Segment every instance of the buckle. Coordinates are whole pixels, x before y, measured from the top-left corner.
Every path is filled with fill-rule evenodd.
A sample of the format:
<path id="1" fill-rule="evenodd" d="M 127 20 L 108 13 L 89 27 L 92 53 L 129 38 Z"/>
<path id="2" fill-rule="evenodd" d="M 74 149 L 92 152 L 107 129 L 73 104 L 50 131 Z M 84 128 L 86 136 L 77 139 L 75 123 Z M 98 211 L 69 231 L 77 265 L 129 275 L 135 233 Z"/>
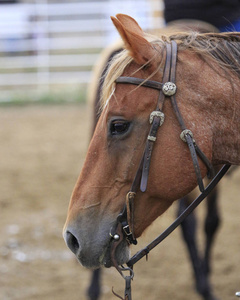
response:
<path id="1" fill-rule="evenodd" d="M 131 233 L 129 225 L 127 225 L 123 227 L 124 233 L 128 236 L 132 235 L 132 231 Z"/>
<path id="2" fill-rule="evenodd" d="M 126 225 L 122 227 L 124 232 L 126 236 L 126 239 L 129 244 L 133 244 L 135 245 L 137 244 L 137 240 L 133 238 L 132 231 L 131 233 L 129 225 Z"/>
<path id="3" fill-rule="evenodd" d="M 187 142 L 186 137 L 186 136 L 188 133 L 191 137 L 193 141 L 194 144 L 195 142 L 195 140 L 193 138 L 193 134 L 191 130 L 187 129 L 186 129 L 182 131 L 180 135 L 180 139 L 181 137 L 182 141 Z"/>
<path id="4" fill-rule="evenodd" d="M 153 111 L 150 115 L 149 121 L 151 125 L 155 116 L 156 117 L 160 118 L 160 122 L 159 126 L 162 126 L 164 122 L 165 116 L 163 112 L 159 111 Z"/>

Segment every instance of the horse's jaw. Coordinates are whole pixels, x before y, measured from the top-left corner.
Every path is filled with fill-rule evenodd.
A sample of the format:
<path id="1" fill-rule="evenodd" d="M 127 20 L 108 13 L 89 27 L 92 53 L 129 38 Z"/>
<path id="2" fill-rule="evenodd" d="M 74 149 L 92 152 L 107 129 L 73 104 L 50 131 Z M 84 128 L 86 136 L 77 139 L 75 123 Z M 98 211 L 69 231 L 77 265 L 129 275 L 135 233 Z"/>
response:
<path id="1" fill-rule="evenodd" d="M 67 245 L 70 249 L 75 255 L 80 264 L 85 267 L 91 269 L 95 269 L 103 266 L 108 268 L 113 266 L 111 255 L 112 243 L 114 243 L 113 239 L 109 234 L 111 229 L 115 224 L 116 220 L 113 220 L 109 218 L 102 219 L 98 222 L 96 218 L 92 215 L 92 211 L 88 213 L 78 217 L 66 225 L 63 232 L 63 236 L 65 241 Z M 130 249 L 127 242 L 124 238 L 123 241 L 119 243 L 114 254 L 115 261 L 119 265 L 126 263 L 130 257 Z"/>

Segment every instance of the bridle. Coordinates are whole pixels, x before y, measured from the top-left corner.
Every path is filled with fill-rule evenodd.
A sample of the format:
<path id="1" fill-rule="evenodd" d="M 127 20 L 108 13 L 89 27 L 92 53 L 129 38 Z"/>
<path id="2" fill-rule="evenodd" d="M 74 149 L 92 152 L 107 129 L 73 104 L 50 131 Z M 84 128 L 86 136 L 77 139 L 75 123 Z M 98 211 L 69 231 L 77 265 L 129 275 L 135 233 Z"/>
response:
<path id="1" fill-rule="evenodd" d="M 131 300 L 131 281 L 133 277 L 133 265 L 143 257 L 148 255 L 149 252 L 172 232 L 176 228 L 180 225 L 183 220 L 203 201 L 229 169 L 230 165 L 224 165 L 217 175 L 214 177 L 214 170 L 212 164 L 198 146 L 193 137 L 193 133 L 187 129 L 177 104 L 175 95 L 177 91 L 175 76 L 176 76 L 177 50 L 177 44 L 174 40 L 169 43 L 165 43 L 166 51 L 166 58 L 162 83 L 156 81 L 148 80 L 132 77 L 122 77 L 117 78 L 116 83 L 121 84 L 129 84 L 138 85 L 158 90 L 160 90 L 156 108 L 150 115 L 150 120 L 151 127 L 147 139 L 144 152 L 134 179 L 130 190 L 126 196 L 126 202 L 123 210 L 119 215 L 115 226 L 111 229 L 110 234 L 113 240 L 111 247 L 111 260 L 116 268 L 124 278 L 126 282 L 125 295 L 125 299 Z M 129 244 L 137 244 L 134 234 L 133 228 L 134 224 L 134 200 L 139 187 L 142 193 L 146 191 L 153 148 L 159 127 L 164 123 L 164 119 L 163 106 L 166 99 L 170 99 L 174 111 L 182 131 L 179 137 L 187 144 L 190 151 L 199 188 L 201 193 L 173 223 L 160 235 L 152 242 L 132 257 L 127 263 L 128 268 L 118 266 L 115 257 L 115 250 L 124 237 L 125 237 Z M 200 158 L 207 168 L 209 177 L 213 178 L 210 184 L 205 189 L 203 183 L 198 158 Z M 122 272 L 127 270 L 130 271 L 130 276 L 124 276 Z"/>

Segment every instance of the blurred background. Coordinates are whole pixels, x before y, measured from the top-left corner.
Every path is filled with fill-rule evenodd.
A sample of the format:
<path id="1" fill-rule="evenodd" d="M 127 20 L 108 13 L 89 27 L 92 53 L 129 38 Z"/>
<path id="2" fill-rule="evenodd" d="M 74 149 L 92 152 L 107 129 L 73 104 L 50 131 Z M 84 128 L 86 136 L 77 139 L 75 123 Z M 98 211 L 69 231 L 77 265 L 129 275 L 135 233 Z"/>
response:
<path id="1" fill-rule="evenodd" d="M 29 0 L 15 1 L 0 1 L 0 101 L 33 101 L 45 98 L 51 98 L 57 96 L 59 101 L 79 99 L 84 96 L 85 86 L 90 81 L 92 67 L 96 62 L 100 51 L 116 39 L 117 33 L 110 21 L 110 16 L 122 12 L 127 13 L 138 19 L 144 29 L 158 28 L 163 26 L 162 10 L 163 6 L 160 0 L 143 0 L 135 1 L 127 0 L 119 1 L 115 0 L 65 1 L 43 0 L 33 1 Z"/>
<path id="2" fill-rule="evenodd" d="M 0 205 L 0 300 L 56 299 L 61 300 L 84 300 L 92 273 L 79 265 L 63 241 L 62 231 L 72 190 L 80 172 L 89 142 L 92 122 L 86 96 L 87 85 L 91 80 L 93 67 L 98 60 L 101 51 L 118 37 L 109 17 L 121 12 L 133 16 L 145 30 L 160 28 L 164 27 L 163 4 L 160 0 L 150 0 L 54 1 L 48 1 L 0 1 Z M 180 230 L 176 230 L 168 239 L 151 253 L 148 263 L 143 260 L 136 265 L 133 286 L 133 299 L 147 299 L 151 300 L 170 299 L 182 300 L 191 299 L 201 299 L 195 292 L 191 266 L 181 234 Z M 239 254 L 240 246 L 239 232 L 240 224 L 239 214 L 240 210 L 239 189 L 240 172 L 237 170 L 221 182 L 219 194 L 219 210 L 222 220 L 213 251 L 211 279 L 214 291 L 219 299 L 235 299 L 235 292 L 240 290 Z M 124 282 L 115 269 L 103 270 L 101 299 L 117 299 L 111 292 L 113 286 L 116 292 L 123 295 Z M 170 224 L 176 216 L 176 203 L 171 209 L 154 223 L 132 251 L 133 253 L 152 240 Z M 200 249 L 204 249 L 203 222 L 206 212 L 205 202 L 196 211 L 198 218 L 198 238 Z"/>

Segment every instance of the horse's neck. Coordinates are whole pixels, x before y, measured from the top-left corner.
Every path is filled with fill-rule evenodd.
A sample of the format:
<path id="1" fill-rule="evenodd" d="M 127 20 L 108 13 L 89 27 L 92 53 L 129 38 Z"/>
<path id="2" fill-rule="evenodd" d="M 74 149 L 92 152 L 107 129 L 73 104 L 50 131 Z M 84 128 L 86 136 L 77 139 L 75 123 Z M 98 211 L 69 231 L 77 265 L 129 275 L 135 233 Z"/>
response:
<path id="1" fill-rule="evenodd" d="M 240 165 L 240 88 L 239 91 L 236 93 L 238 96 L 230 98 L 229 101 L 230 109 L 226 108 L 224 113 L 223 109 L 217 117 L 219 118 L 218 125 L 216 129 L 214 134 L 213 145 L 213 158 L 216 162 L 221 163 L 229 163 L 233 164 Z"/>
<path id="2" fill-rule="evenodd" d="M 213 153 L 214 151 L 214 156 L 213 158 L 216 163 L 216 164 L 229 163 L 237 165 L 240 165 L 240 142 L 239 133 L 240 131 L 236 132 L 235 130 L 231 131 L 232 130 L 227 130 L 225 131 L 221 131 L 221 136 L 214 142 L 214 146 Z M 222 140 L 219 143 L 218 140 Z"/>

